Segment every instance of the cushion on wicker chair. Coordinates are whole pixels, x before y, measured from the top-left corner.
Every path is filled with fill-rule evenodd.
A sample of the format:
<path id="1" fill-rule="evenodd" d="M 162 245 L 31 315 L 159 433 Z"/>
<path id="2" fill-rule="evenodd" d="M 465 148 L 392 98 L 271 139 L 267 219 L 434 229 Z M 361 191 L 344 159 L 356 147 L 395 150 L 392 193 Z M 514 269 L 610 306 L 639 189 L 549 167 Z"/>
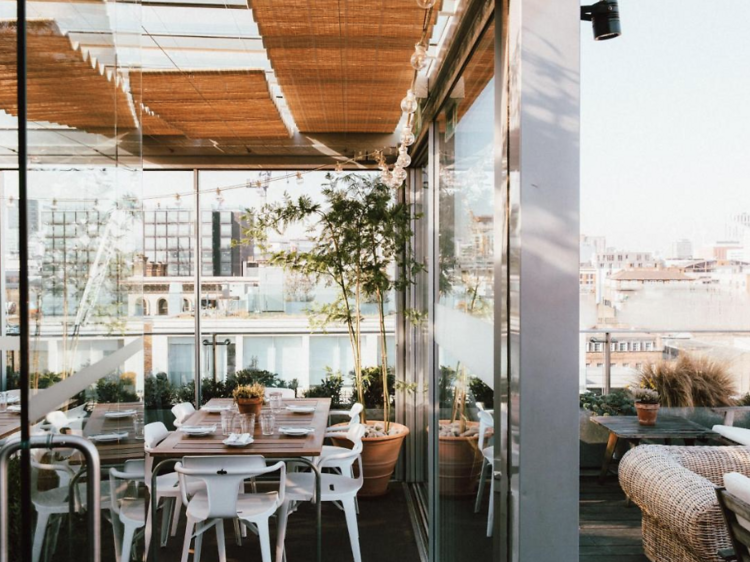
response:
<path id="1" fill-rule="evenodd" d="M 750 478 L 738 473 L 735 472 L 724 475 L 724 484 L 727 491 L 738 498 L 747 503 L 750 504 Z M 750 521 L 738 515 L 737 520 L 740 525 L 750 531 Z"/>
<path id="2" fill-rule="evenodd" d="M 723 437 L 741 445 L 750 445 L 750 429 L 723 425 L 714 425 L 712 430 Z"/>

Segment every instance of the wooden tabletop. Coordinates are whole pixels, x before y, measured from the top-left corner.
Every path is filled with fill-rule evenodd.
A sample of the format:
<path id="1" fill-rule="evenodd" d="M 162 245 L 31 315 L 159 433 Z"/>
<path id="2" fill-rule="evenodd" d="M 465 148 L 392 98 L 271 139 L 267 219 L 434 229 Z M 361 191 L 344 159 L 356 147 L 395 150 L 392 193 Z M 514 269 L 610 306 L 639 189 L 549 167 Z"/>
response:
<path id="1" fill-rule="evenodd" d="M 86 421 L 83 430 L 83 435 L 87 437 L 105 433 L 128 432 L 127 438 L 117 442 L 93 442 L 99 453 L 102 465 L 119 464 L 127 460 L 145 458 L 144 441 L 135 439 L 134 428 L 134 417 L 109 418 L 104 415 L 108 412 L 115 411 L 136 410 L 139 416 L 143 419 L 144 407 L 142 402 L 134 402 L 130 403 L 109 403 L 97 404 Z"/>
<path id="2" fill-rule="evenodd" d="M 703 439 L 712 437 L 717 435 L 711 429 L 681 417 L 664 415 L 659 414 L 655 426 L 644 426 L 639 424 L 636 416 L 596 416 L 589 418 L 595 423 L 605 428 L 620 438 L 629 439 L 668 439 L 672 438 Z"/>
<path id="3" fill-rule="evenodd" d="M 4 412 L 0 412 L 0 439 L 3 439 L 20 430 L 20 424 L 21 420 L 20 413 L 15 413 L 6 411 Z"/>
<path id="4" fill-rule="evenodd" d="M 304 399 L 284 400 L 284 405 L 306 405 L 315 406 L 315 411 L 310 414 L 297 414 L 284 410 L 276 416 L 276 429 L 273 435 L 267 436 L 262 435 L 259 420 L 255 424 L 254 442 L 246 447 L 239 448 L 226 446 L 222 442 L 226 437 L 221 434 L 221 415 L 208 413 L 203 410 L 197 410 L 183 425 L 200 425 L 207 426 L 216 425 L 216 432 L 204 437 L 189 436 L 177 430 L 151 451 L 152 456 L 163 458 L 178 458 L 191 455 L 262 455 L 269 458 L 290 457 L 303 457 L 319 456 L 322 449 L 325 431 L 327 426 L 331 400 L 327 398 L 311 398 Z M 280 426 L 311 427 L 315 430 L 313 434 L 302 437 L 290 437 L 280 434 L 278 430 Z M 231 405 L 233 399 L 213 399 L 208 402 L 208 406 Z M 263 412 L 271 411 L 268 407 L 264 407 Z"/>

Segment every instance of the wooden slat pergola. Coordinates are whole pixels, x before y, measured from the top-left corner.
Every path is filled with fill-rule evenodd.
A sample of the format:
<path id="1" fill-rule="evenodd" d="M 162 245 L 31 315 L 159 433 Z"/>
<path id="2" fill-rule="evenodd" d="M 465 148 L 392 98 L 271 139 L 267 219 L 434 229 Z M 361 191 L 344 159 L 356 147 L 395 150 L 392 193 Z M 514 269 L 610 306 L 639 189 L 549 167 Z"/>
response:
<path id="1" fill-rule="evenodd" d="M 335 0 L 253 0 L 250 5 L 272 65 L 300 132 L 333 132 L 390 133 L 394 131 L 401 116 L 400 103 L 411 83 L 413 72 L 409 62 L 416 43 L 420 40 L 425 13 L 414 1 L 384 0 L 375 3 L 362 0 L 342 2 Z M 432 29 L 436 16 L 432 15 L 428 35 Z"/>
<path id="2" fill-rule="evenodd" d="M 27 93 L 28 117 L 30 121 L 54 123 L 85 131 L 114 136 L 121 131 L 135 129 L 137 125 L 135 108 L 126 90 L 127 84 L 122 77 L 113 72 L 105 70 L 61 32 L 56 22 L 52 20 L 27 20 Z M 17 24 L 15 20 L 0 21 L 0 108 L 10 114 L 17 116 L 16 44 Z"/>

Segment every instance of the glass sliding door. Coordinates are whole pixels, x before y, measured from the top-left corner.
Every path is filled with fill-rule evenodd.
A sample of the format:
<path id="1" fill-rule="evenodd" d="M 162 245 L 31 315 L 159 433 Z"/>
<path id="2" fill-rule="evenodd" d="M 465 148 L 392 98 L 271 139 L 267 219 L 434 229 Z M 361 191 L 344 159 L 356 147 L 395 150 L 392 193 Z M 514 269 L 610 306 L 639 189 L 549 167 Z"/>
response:
<path id="1" fill-rule="evenodd" d="M 495 53 L 494 26 L 490 25 L 484 32 L 471 57 L 444 104 L 435 123 L 435 173 L 433 197 L 435 239 L 433 252 L 434 316 L 433 321 L 434 339 L 433 380 L 435 385 L 432 429 L 433 449 L 437 457 L 435 481 L 433 485 L 437 558 L 442 561 L 456 561 L 486 556 L 492 550 L 492 480 L 495 372 L 494 367 L 494 316 L 495 200 Z"/>

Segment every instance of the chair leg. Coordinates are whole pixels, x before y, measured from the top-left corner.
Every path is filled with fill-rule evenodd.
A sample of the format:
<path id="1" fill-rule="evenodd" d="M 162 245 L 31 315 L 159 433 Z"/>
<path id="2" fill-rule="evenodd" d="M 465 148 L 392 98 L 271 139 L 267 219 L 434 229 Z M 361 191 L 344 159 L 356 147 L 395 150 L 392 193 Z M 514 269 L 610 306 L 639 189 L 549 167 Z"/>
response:
<path id="1" fill-rule="evenodd" d="M 494 497 L 494 474 L 490 482 L 490 495 L 488 516 L 487 529 L 487 537 L 491 537 L 493 533 L 494 509 L 495 498 Z"/>
<path id="2" fill-rule="evenodd" d="M 344 508 L 350 540 L 354 562 L 361 562 L 361 557 L 359 541 L 356 508 L 353 497 L 342 500 Z"/>
<path id="3" fill-rule="evenodd" d="M 285 500 L 277 511 L 277 533 L 276 556 L 276 562 L 284 562 L 285 558 L 285 536 L 289 511 L 289 500 Z"/>
<path id="4" fill-rule="evenodd" d="M 475 502 L 475 507 L 474 512 L 477 513 L 480 511 L 485 482 L 487 468 L 488 464 L 485 458 L 483 457 L 479 483 L 477 494 Z"/>
<path id="5" fill-rule="evenodd" d="M 200 562 L 200 558 L 201 554 L 204 532 L 200 532 L 195 538 L 194 543 L 194 562 Z M 205 527 L 204 530 L 205 532 Z"/>
<path id="6" fill-rule="evenodd" d="M 41 554 L 47 527 L 49 520 L 51 514 L 39 512 L 37 514 L 37 522 L 34 534 L 32 553 L 32 562 L 39 562 L 40 560 Z"/>
<path id="7" fill-rule="evenodd" d="M 237 517 L 233 520 L 235 540 L 237 546 L 242 546 L 242 541 L 243 533 L 241 527 L 240 521 Z"/>
<path id="8" fill-rule="evenodd" d="M 219 558 L 219 562 L 226 562 L 226 548 L 224 528 L 224 520 L 219 520 L 215 526 L 216 537 L 218 549 Z"/>
<path id="9" fill-rule="evenodd" d="M 182 503 L 179 498 L 175 498 L 174 503 L 172 519 L 171 526 L 171 536 L 176 536 L 180 519 L 182 507 Z"/>
<path id="10" fill-rule="evenodd" d="M 110 519 L 112 527 L 114 540 L 115 552 L 115 562 L 121 562 L 122 537 L 123 533 L 122 528 L 122 524 L 119 518 L 119 516 L 110 509 Z M 147 515 L 148 518 L 148 512 Z"/>
<path id="11" fill-rule="evenodd" d="M 258 530 L 258 534 L 260 542 L 261 550 L 262 562 L 272 562 L 270 542 L 269 523 L 267 518 L 255 522 Z"/>
<path id="12" fill-rule="evenodd" d="M 192 537 L 195 527 L 195 521 L 188 516 L 184 540 L 181 562 L 188 562 L 191 541 Z"/>
<path id="13" fill-rule="evenodd" d="M 58 516 L 51 517 L 46 534 L 43 556 L 43 561 L 48 562 L 53 559 L 56 549 L 61 525 L 63 521 L 63 515 L 56 515 Z"/>
<path id="14" fill-rule="evenodd" d="M 122 553 L 121 558 L 121 562 L 130 562 L 131 557 L 131 553 L 134 540 L 135 528 L 129 525 L 126 525 L 124 531 L 123 536 Z"/>

